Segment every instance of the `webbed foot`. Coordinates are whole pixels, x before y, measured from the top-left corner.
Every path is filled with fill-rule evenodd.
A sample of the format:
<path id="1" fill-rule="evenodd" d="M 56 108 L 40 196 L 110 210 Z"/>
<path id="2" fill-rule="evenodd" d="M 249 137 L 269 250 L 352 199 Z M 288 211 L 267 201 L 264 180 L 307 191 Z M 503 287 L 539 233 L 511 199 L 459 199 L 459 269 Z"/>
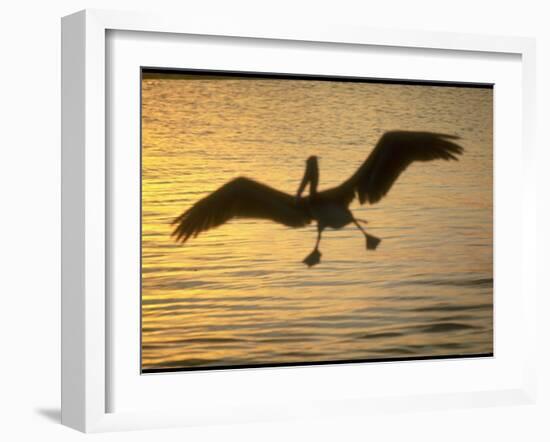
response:
<path id="1" fill-rule="evenodd" d="M 381 241 L 381 239 L 371 235 L 367 234 L 365 234 L 366 238 L 366 246 L 367 250 L 375 250 L 378 246 Z"/>
<path id="2" fill-rule="evenodd" d="M 312 267 L 320 262 L 321 254 L 318 249 L 314 249 L 303 261 L 308 267 Z"/>

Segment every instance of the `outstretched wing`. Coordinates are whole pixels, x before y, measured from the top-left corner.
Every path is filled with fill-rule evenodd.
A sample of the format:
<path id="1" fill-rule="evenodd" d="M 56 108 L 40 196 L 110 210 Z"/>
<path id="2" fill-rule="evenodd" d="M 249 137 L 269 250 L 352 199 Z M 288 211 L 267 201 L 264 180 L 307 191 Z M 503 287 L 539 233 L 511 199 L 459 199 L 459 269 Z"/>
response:
<path id="1" fill-rule="evenodd" d="M 307 225 L 311 220 L 308 211 L 303 202 L 296 200 L 293 196 L 247 178 L 239 177 L 227 183 L 214 192 L 197 202 L 173 221 L 176 226 L 172 234 L 179 241 L 183 243 L 191 236 L 195 237 L 202 232 L 219 226 L 234 218 L 251 218 L 271 220 L 292 227 L 301 227 Z"/>
<path id="2" fill-rule="evenodd" d="M 463 148 L 450 140 L 457 140 L 458 136 L 427 132 L 399 131 L 392 131 L 386 133 L 381 137 L 376 146 L 366 160 L 353 176 L 340 187 L 349 192 L 353 190 L 357 195 L 361 204 L 367 201 L 371 204 L 378 202 L 386 195 L 401 174 L 411 164 L 416 161 L 429 161 L 438 159 L 447 160 L 458 160 L 458 156 L 463 152 Z"/>

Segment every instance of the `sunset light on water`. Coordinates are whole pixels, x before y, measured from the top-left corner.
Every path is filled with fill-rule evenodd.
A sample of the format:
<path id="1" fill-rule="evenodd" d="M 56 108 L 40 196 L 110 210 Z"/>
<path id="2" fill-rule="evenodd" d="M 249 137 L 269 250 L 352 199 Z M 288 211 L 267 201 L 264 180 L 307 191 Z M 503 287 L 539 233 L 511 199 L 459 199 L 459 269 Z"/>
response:
<path id="1" fill-rule="evenodd" d="M 142 370 L 205 368 L 438 356 L 493 354 L 493 265 L 492 132 L 493 94 L 490 88 L 387 84 L 378 83 L 143 73 L 142 86 Z M 325 230 L 320 245 L 323 260 L 311 269 L 301 262 L 313 249 L 317 233 L 314 223 L 302 228 L 292 228 L 266 220 L 238 219 L 201 234 L 182 245 L 172 237 L 172 221 L 185 210 L 232 179 L 243 175 L 295 196 L 309 155 L 319 157 L 320 190 L 338 185 L 350 177 L 365 160 L 383 134 L 391 130 L 428 131 L 459 136 L 465 152 L 458 161 L 435 161 L 411 164 L 380 203 L 360 205 L 356 199 L 350 207 L 356 217 L 368 220 L 367 231 L 382 240 L 377 250 L 366 250 L 363 235 L 353 224 L 338 230 Z"/>

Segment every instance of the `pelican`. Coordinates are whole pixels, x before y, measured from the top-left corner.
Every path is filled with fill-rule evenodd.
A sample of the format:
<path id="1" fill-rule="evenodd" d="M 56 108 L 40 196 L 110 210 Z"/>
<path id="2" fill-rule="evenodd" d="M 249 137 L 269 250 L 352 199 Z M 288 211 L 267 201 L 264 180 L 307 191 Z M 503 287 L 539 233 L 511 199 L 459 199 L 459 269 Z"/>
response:
<path id="1" fill-rule="evenodd" d="M 365 231 L 361 223 L 366 224 L 365 220 L 356 219 L 348 207 L 357 196 L 360 203 L 376 204 L 386 195 L 403 171 L 415 161 L 448 160 L 456 160 L 463 151 L 462 147 L 452 141 L 460 137 L 440 133 L 409 131 L 391 131 L 383 134 L 368 157 L 352 176 L 338 186 L 318 192 L 319 176 L 318 157 L 310 156 L 307 160 L 304 174 L 295 196 L 278 190 L 257 181 L 244 177 L 238 177 L 228 182 L 209 195 L 198 201 L 173 221 L 176 226 L 172 234 L 179 243 L 185 243 L 189 238 L 219 226 L 235 218 L 267 219 L 292 228 L 304 227 L 313 221 L 317 222 L 317 239 L 313 250 L 302 262 L 310 267 L 320 263 L 321 254 L 319 248 L 322 233 L 326 228 L 339 229 L 352 223 L 361 231 L 366 240 L 366 250 L 375 250 L 381 240 Z M 302 197 L 303 192 L 309 184 L 309 195 Z"/>

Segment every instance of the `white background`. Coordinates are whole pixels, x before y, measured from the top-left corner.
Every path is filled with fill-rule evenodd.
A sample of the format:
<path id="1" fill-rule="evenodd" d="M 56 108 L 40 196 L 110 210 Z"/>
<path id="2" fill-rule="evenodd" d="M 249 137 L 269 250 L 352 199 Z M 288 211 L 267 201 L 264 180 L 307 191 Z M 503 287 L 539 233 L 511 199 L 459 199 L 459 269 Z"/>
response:
<path id="1" fill-rule="evenodd" d="M 549 285 L 542 277 L 550 261 L 549 235 L 542 227 L 549 224 L 548 186 L 550 178 L 544 164 L 550 159 L 542 133 L 550 117 L 550 91 L 543 79 L 550 79 L 550 30 L 543 2 L 525 1 L 513 3 L 472 1 L 448 2 L 426 0 L 373 2 L 281 0 L 270 3 L 244 0 L 191 2 L 145 1 L 137 0 L 33 2 L 22 0 L 2 8 L 0 19 L 2 66 L 0 70 L 1 163 L 0 182 L 2 209 L 0 220 L 1 243 L 0 314 L 0 398 L 0 437 L 4 440 L 80 440 L 88 436 L 100 440 L 216 440 L 407 440 L 500 440 L 549 440 L 550 392 L 550 364 L 547 321 Z M 246 16 L 251 20 L 336 22 L 377 27 L 534 36 L 538 38 L 538 86 L 539 156 L 537 161 L 539 181 L 539 292 L 540 396 L 538 406 L 528 406 L 386 415 L 382 414 L 361 418 L 259 424 L 177 430 L 162 430 L 85 436 L 59 425 L 60 273 L 60 17 L 85 7 L 142 10 L 166 8 L 174 14 L 214 14 L 220 16 Z"/>

